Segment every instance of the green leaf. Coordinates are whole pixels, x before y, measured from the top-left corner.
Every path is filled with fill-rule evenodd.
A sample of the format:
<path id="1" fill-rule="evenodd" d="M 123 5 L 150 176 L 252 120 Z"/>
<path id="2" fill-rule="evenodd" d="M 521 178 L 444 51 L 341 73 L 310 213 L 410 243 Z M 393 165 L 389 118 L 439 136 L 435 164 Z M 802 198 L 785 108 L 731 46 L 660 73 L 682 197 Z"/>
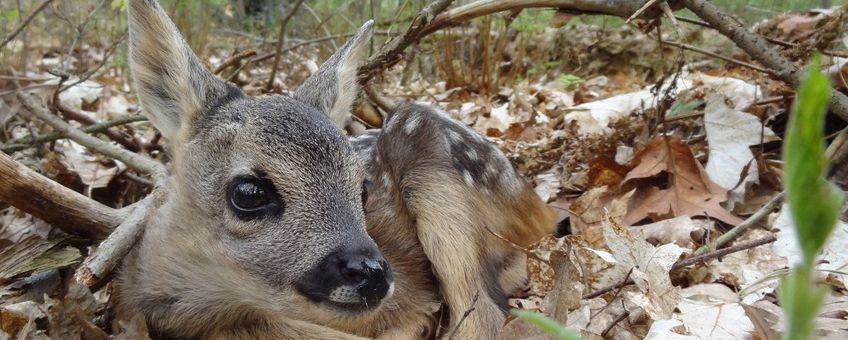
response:
<path id="1" fill-rule="evenodd" d="M 819 71 L 819 59 L 817 55 L 812 61 L 801 85 L 789 120 L 784 147 L 784 177 L 790 209 L 796 225 L 805 263 L 813 263 L 816 254 L 823 246 L 828 236 L 834 227 L 842 204 L 842 197 L 840 190 L 826 180 L 827 161 L 824 155 L 825 148 L 823 126 L 831 89 L 828 78 Z"/>
<path id="2" fill-rule="evenodd" d="M 558 81 L 567 89 L 580 84 L 584 82 L 584 79 L 578 76 L 571 74 L 563 74 L 559 76 Z"/>
<path id="3" fill-rule="evenodd" d="M 555 321 L 540 313 L 525 310 L 513 309 L 511 313 L 541 329 L 541 330 L 554 336 L 561 340 L 580 340 L 580 337 L 572 331 L 560 325 Z"/>
<path id="4" fill-rule="evenodd" d="M 812 285 L 810 277 L 809 267 L 805 266 L 800 266 L 788 274 L 781 278 L 778 293 L 781 305 L 787 316 L 787 327 L 783 338 L 789 340 L 803 340 L 810 339 L 814 329 L 814 321 L 818 313 L 819 308 L 823 301 L 828 289 L 824 287 L 816 287 Z"/>
<path id="5" fill-rule="evenodd" d="M 112 0 L 111 4 L 111 8 L 114 9 L 123 11 L 126 10 L 127 6 L 127 0 Z"/>
<path id="6" fill-rule="evenodd" d="M 2 17 L 7 21 L 12 21 L 16 20 L 19 16 L 19 11 L 16 9 L 12 9 L 1 13 Z"/>
<path id="7" fill-rule="evenodd" d="M 672 118 L 680 115 L 687 114 L 694 111 L 699 107 L 705 103 L 703 100 L 696 100 L 690 101 L 676 100 L 670 109 L 668 116 L 668 118 Z"/>

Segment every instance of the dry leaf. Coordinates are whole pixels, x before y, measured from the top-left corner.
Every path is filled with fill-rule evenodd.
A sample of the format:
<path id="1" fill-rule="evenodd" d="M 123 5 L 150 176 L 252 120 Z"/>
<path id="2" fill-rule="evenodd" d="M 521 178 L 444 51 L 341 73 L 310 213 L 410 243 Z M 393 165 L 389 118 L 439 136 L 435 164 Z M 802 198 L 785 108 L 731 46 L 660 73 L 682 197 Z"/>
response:
<path id="1" fill-rule="evenodd" d="M 753 115 L 728 107 L 724 95 L 712 94 L 707 97 L 704 120 L 709 147 L 709 159 L 705 170 L 710 179 L 725 189 L 732 190 L 731 195 L 733 201 L 742 201 L 747 185 L 759 182 L 757 163 L 749 147 L 763 142 L 767 142 L 776 138 L 771 129 L 764 127 L 758 118 Z M 749 167 L 746 178 L 741 178 L 745 167 Z"/>
<path id="2" fill-rule="evenodd" d="M 700 339 L 737 339 L 748 338 L 754 331 L 754 326 L 737 300 L 736 294 L 727 287 L 720 284 L 702 284 L 683 289 L 680 293 L 683 299 L 677 307 L 681 311 L 674 317 L 679 318 L 690 334 Z"/>
<path id="3" fill-rule="evenodd" d="M 691 236 L 693 232 L 704 229 L 705 225 L 701 223 L 696 223 L 688 216 L 680 216 L 670 219 L 664 220 L 650 224 L 630 227 L 631 233 L 637 237 L 648 240 L 655 240 L 658 244 L 674 243 L 682 247 L 690 249 L 695 249 L 695 244 Z"/>
<path id="4" fill-rule="evenodd" d="M 623 219 L 623 224 L 630 225 L 648 217 L 657 220 L 685 215 L 692 216 L 708 216 L 733 225 L 739 224 L 742 220 L 731 214 L 719 204 L 727 199 L 727 191 L 716 184 L 708 178 L 701 165 L 695 158 L 688 146 L 676 137 L 656 136 L 637 154 L 634 161 L 637 165 L 626 177 L 625 182 L 635 179 L 654 177 L 665 171 L 668 175 L 668 189 L 649 187 L 641 198 Z"/>
<path id="5" fill-rule="evenodd" d="M 604 224 L 604 235 L 611 252 L 618 262 L 610 275 L 619 280 L 624 280 L 628 274 L 638 288 L 637 292 L 626 291 L 625 295 L 630 301 L 645 310 L 652 319 L 657 320 L 668 319 L 679 302 L 679 288 L 672 284 L 669 275 L 670 268 L 679 258 L 683 251 L 679 246 L 672 244 L 666 244 L 656 248 L 644 240 L 632 236 L 627 229 L 615 223 L 610 222 Z"/>

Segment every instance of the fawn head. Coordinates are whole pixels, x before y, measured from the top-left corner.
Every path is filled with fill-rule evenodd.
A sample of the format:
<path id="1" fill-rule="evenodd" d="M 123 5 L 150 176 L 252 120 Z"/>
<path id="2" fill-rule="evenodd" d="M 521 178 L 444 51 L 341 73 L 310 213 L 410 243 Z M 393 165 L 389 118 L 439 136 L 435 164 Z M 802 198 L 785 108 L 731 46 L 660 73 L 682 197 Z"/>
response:
<path id="1" fill-rule="evenodd" d="M 291 95 L 248 97 L 238 88 L 214 76 L 191 50 L 156 0 L 130 0 L 129 6 L 130 62 L 139 99 L 146 115 L 170 143 L 173 161 L 171 190 L 164 221 L 174 229 L 189 234 L 208 234 L 212 244 L 184 243 L 181 247 L 204 247 L 225 257 L 244 270 L 245 280 L 254 280 L 269 288 L 294 310 L 322 310 L 327 315 L 359 315 L 375 309 L 392 292 L 392 273 L 386 261 L 365 229 L 363 207 L 363 169 L 358 157 L 341 131 L 332 122 L 344 120 L 357 93 L 356 71 L 371 33 L 372 22 L 367 23 Z"/>

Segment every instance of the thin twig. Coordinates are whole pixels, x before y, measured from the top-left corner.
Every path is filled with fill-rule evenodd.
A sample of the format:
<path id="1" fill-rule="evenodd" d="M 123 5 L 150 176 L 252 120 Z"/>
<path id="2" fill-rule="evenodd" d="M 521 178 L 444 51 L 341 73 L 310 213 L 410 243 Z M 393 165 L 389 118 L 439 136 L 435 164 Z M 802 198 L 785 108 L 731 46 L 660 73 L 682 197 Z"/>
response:
<path id="1" fill-rule="evenodd" d="M 165 183 L 167 179 L 167 172 L 165 167 L 161 163 L 103 141 L 84 132 L 72 126 L 48 110 L 37 96 L 23 93 L 19 93 L 18 98 L 26 109 L 38 118 L 54 128 L 59 132 L 65 134 L 72 140 L 94 151 L 105 155 L 124 163 L 129 167 L 144 173 L 151 177 L 158 186 Z"/>
<path id="2" fill-rule="evenodd" d="M 713 242 L 708 245 L 702 246 L 694 252 L 694 255 L 699 255 L 704 254 L 712 249 L 717 249 L 731 242 L 752 227 L 756 225 L 765 218 L 777 207 L 782 203 L 786 192 L 781 192 L 773 197 L 763 206 L 741 223 L 719 237 Z"/>
<path id="3" fill-rule="evenodd" d="M 723 56 L 719 54 L 687 44 L 670 41 L 660 40 L 661 44 L 673 46 L 702 54 L 723 60 L 730 63 L 745 67 L 767 74 L 773 75 L 775 73 L 770 70 L 756 65 L 731 58 Z"/>
<path id="4" fill-rule="evenodd" d="M 62 114 L 66 119 L 70 119 L 78 122 L 85 126 L 92 126 L 101 124 L 102 123 L 86 115 L 74 108 L 58 100 L 58 95 L 54 99 L 54 109 Z M 112 140 L 120 144 L 129 150 L 135 152 L 140 151 L 140 146 L 129 136 L 123 133 L 111 130 L 107 127 L 101 131 L 97 131 L 103 133 Z"/>
<path id="5" fill-rule="evenodd" d="M 630 315 L 630 311 L 626 310 L 623 312 L 614 320 L 608 326 L 601 334 L 601 338 L 606 339 L 609 332 L 611 332 L 614 327 L 620 322 L 625 319 Z"/>
<path id="6" fill-rule="evenodd" d="M 59 132 L 52 132 L 38 137 L 28 136 L 9 141 L 1 150 L 7 154 L 25 149 L 33 146 L 39 144 L 52 142 L 59 139 L 68 138 L 66 134 Z M 100 133 L 112 127 L 124 125 L 137 122 L 147 121 L 147 117 L 140 115 L 123 116 L 116 119 L 82 127 L 80 130 L 87 133 Z"/>
<path id="7" fill-rule="evenodd" d="M 251 50 L 247 50 L 237 54 L 233 56 L 227 60 L 222 63 L 213 70 L 213 74 L 219 74 L 225 70 L 229 67 L 237 63 L 246 58 L 254 57 L 258 52 Z"/>
<path id="8" fill-rule="evenodd" d="M 741 243 L 730 247 L 724 248 L 700 255 L 694 256 L 678 261 L 672 265 L 670 271 L 674 271 L 681 268 L 694 264 L 698 262 L 722 257 L 729 254 L 753 248 L 776 241 L 775 235 L 772 235 L 753 241 Z M 585 294 L 582 299 L 591 299 L 602 295 L 614 290 L 635 283 L 631 280 L 624 280 L 617 284 L 603 288 L 591 293 Z"/>
<path id="9" fill-rule="evenodd" d="M 450 6 L 453 0 L 436 0 L 425 7 L 419 12 L 405 32 L 401 35 L 395 38 L 388 44 L 377 54 L 368 59 L 359 69 L 359 80 L 361 84 L 365 84 L 378 73 L 390 67 L 401 60 L 403 51 L 412 44 L 420 39 L 423 31 L 434 18 Z"/>
<path id="10" fill-rule="evenodd" d="M 10 35 L 6 37 L 0 45 L 0 50 L 2 50 L 10 41 L 14 40 L 16 36 L 20 34 L 24 29 L 34 18 L 38 14 L 46 8 L 49 4 L 53 2 L 53 0 L 45 0 L 42 4 L 31 13 Z"/>
<path id="11" fill-rule="evenodd" d="M 304 1 L 305 0 L 299 0 L 295 4 L 281 20 L 278 40 L 276 46 L 275 58 L 271 70 L 270 75 L 265 87 L 266 91 L 270 91 L 273 87 L 274 82 L 278 69 L 283 47 L 285 40 L 286 28 L 289 21 L 297 11 Z"/>
<path id="12" fill-rule="evenodd" d="M 463 314 L 456 325 L 448 338 L 450 340 L 455 339 L 456 334 L 462 324 L 471 313 L 475 310 L 475 306 L 477 302 L 479 297 L 479 293 L 475 294 L 471 303 L 469 307 Z"/>

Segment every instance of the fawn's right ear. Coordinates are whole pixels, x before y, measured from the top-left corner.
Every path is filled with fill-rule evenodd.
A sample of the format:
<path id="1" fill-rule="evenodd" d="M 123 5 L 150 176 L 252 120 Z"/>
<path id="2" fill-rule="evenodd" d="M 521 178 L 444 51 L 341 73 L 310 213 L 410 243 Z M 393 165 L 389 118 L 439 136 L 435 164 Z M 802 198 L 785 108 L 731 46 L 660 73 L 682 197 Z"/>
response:
<path id="1" fill-rule="evenodd" d="M 146 115 L 164 136 L 174 142 L 183 127 L 191 126 L 197 116 L 225 97 L 240 92 L 237 88 L 214 76 L 200 61 L 185 42 L 180 33 L 156 0 L 128 0 L 130 55 L 130 65 L 141 105 Z"/>

